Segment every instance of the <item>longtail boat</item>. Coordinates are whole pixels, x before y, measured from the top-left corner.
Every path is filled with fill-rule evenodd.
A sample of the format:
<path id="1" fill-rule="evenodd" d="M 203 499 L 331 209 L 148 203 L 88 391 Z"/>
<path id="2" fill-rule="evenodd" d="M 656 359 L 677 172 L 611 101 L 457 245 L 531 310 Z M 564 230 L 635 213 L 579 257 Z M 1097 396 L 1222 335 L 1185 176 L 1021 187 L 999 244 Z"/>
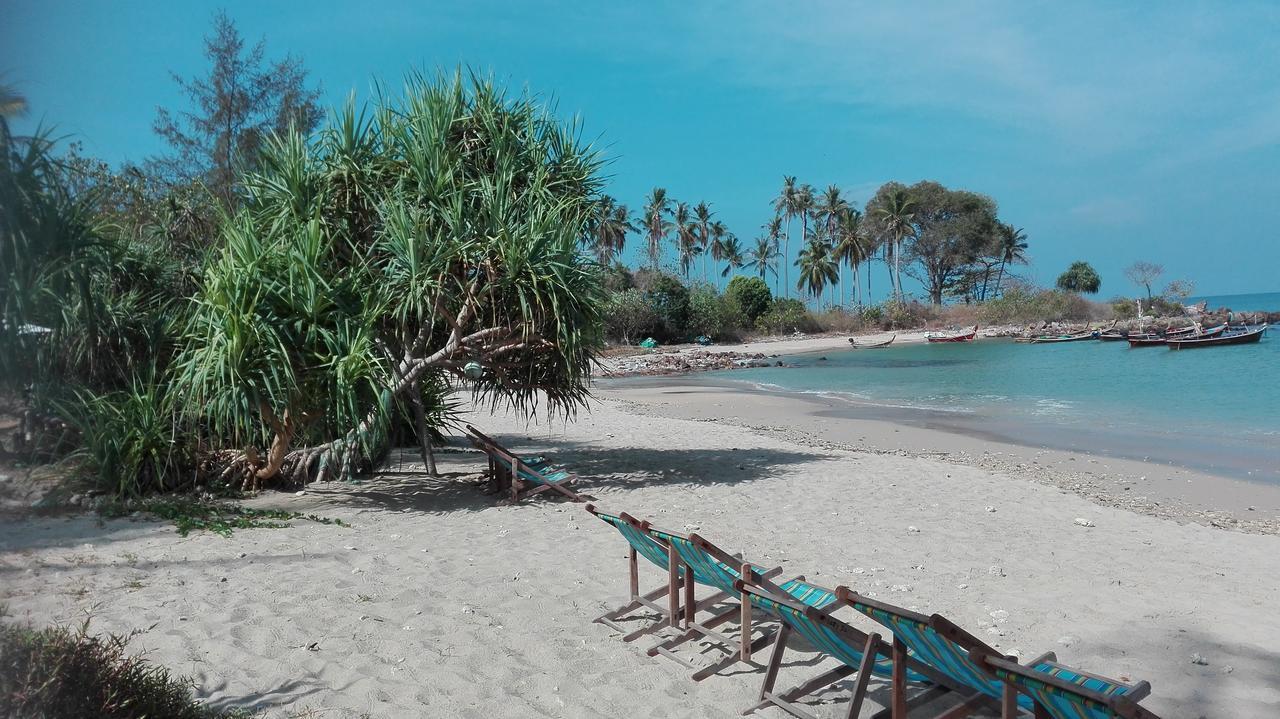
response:
<path id="1" fill-rule="evenodd" d="M 930 333 L 926 335 L 926 340 L 930 343 L 950 343 L 969 342 L 975 339 L 978 329 L 978 325 L 974 325 L 971 331 L 961 331 L 957 333 L 944 334 Z"/>
<path id="2" fill-rule="evenodd" d="M 1128 331 L 1124 331 L 1113 329 L 1108 329 L 1099 333 L 1097 339 L 1101 341 L 1120 341 L 1128 339 L 1129 335 Z"/>
<path id="3" fill-rule="evenodd" d="M 1166 343 L 1170 349 L 1178 349 L 1258 343 L 1263 337 L 1268 326 L 1264 324 L 1259 326 L 1240 326 L 1218 331 L 1214 335 L 1203 334 L 1190 337 L 1169 338 Z"/>
<path id="4" fill-rule="evenodd" d="M 1074 342 L 1086 340 L 1093 340 L 1099 335 L 1097 330 L 1074 333 L 1054 336 L 1047 336 L 1043 335 L 1030 338 L 1029 343 L 1034 344 Z"/>
<path id="5" fill-rule="evenodd" d="M 1131 334 L 1126 338 L 1131 348 L 1157 346 L 1162 346 L 1166 344 L 1167 340 L 1164 335 L 1152 333 L 1144 333 L 1140 334 Z"/>
<path id="6" fill-rule="evenodd" d="M 896 338 L 896 333 L 887 340 L 879 343 L 860 344 L 853 338 L 847 338 L 853 349 L 871 349 L 888 347 Z"/>

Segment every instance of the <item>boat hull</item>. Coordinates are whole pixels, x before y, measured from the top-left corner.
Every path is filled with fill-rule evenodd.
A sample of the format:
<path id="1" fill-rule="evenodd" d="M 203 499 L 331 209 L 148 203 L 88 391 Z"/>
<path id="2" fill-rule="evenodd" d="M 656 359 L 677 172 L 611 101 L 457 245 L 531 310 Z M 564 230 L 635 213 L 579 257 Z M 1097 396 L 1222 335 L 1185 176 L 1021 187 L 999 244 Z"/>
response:
<path id="1" fill-rule="evenodd" d="M 1267 329 L 1267 325 L 1262 325 L 1261 327 L 1222 331 L 1212 336 L 1200 336 L 1189 338 L 1168 339 L 1166 344 L 1173 350 L 1219 346 L 1238 345 L 1256 343 L 1261 341 Z"/>

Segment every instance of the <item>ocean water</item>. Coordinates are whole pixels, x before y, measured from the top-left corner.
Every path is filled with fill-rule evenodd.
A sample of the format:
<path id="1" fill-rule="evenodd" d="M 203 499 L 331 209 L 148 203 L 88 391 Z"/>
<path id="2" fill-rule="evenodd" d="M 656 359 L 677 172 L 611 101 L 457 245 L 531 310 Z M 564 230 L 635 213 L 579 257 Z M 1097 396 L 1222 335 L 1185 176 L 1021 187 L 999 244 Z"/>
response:
<path id="1" fill-rule="evenodd" d="M 1257 344 L 1175 351 L 1163 347 L 1131 348 L 1124 342 L 1083 342 L 1033 346 L 995 339 L 965 344 L 908 344 L 876 350 L 839 350 L 790 358 L 791 367 L 756 368 L 715 373 L 720 378 L 778 391 L 810 393 L 847 400 L 850 416 L 877 417 L 984 435 L 1016 443 L 1163 461 L 1263 481 L 1280 481 L 1280 328 Z"/>
<path id="2" fill-rule="evenodd" d="M 1280 312 L 1280 292 L 1272 292 L 1268 293 L 1258 293 L 1227 295 L 1199 296 L 1187 300 L 1187 304 L 1193 304 L 1203 301 L 1207 301 L 1209 309 L 1227 308 L 1239 312 L 1252 312 L 1257 311 Z"/>

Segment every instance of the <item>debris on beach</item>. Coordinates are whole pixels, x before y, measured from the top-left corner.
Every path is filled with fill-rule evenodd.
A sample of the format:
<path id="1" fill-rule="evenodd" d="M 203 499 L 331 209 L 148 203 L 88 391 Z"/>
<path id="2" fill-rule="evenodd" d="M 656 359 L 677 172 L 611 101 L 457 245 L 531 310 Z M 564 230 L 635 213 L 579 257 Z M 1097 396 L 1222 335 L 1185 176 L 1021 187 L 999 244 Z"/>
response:
<path id="1" fill-rule="evenodd" d="M 602 376 L 609 377 L 670 375 L 690 372 L 772 366 L 771 359 L 762 353 L 746 353 L 731 351 L 694 350 L 659 352 L 608 358 L 603 364 Z"/>

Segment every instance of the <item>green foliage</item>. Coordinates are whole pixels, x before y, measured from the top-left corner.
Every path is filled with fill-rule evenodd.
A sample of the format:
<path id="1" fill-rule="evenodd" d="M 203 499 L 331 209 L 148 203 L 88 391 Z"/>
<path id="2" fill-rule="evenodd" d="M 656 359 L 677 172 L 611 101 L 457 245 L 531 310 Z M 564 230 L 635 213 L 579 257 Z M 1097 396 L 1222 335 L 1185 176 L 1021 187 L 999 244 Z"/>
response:
<path id="1" fill-rule="evenodd" d="M 187 678 L 175 676 L 166 668 L 149 662 L 141 656 L 128 654 L 125 647 L 133 635 L 90 636 L 87 621 L 76 630 L 60 627 L 37 629 L 25 624 L 6 621 L 0 625 L 0 716 L 39 719 L 141 719 L 155 717 L 178 719 L 216 719 L 220 717 L 245 716 L 241 713 L 220 712 L 203 706 L 192 697 L 193 682 Z"/>
<path id="2" fill-rule="evenodd" d="M 604 310 L 605 333 L 609 337 L 627 344 L 633 344 L 651 334 L 658 321 L 658 316 L 647 294 L 637 289 L 631 288 L 610 295 Z"/>
<path id="3" fill-rule="evenodd" d="M 179 535 L 184 537 L 194 530 L 210 531 L 228 538 L 235 529 L 270 528 L 289 528 L 288 522 L 294 520 L 305 520 L 327 525 L 348 526 L 343 520 L 281 510 L 257 509 L 214 500 L 198 500 L 186 498 L 154 498 L 143 503 L 142 510 L 174 523 Z"/>
<path id="4" fill-rule="evenodd" d="M 1072 264 L 1064 273 L 1057 278 L 1056 285 L 1059 289 L 1069 292 L 1096 294 L 1100 289 L 1101 281 L 1097 273 L 1087 262 L 1077 261 Z"/>
<path id="5" fill-rule="evenodd" d="M 650 280 L 645 296 L 653 310 L 656 322 L 653 328 L 654 337 L 664 343 L 681 342 L 689 337 L 688 327 L 690 311 L 689 303 L 690 295 L 689 290 L 675 277 L 665 274 L 658 274 Z"/>
<path id="6" fill-rule="evenodd" d="M 735 276 L 728 284 L 724 295 L 737 303 L 747 322 L 753 324 L 763 313 L 767 311 L 772 300 L 772 294 L 766 282 L 758 277 Z"/>
<path id="7" fill-rule="evenodd" d="M 258 172 L 245 176 L 246 207 L 222 227 L 224 249 L 211 258 L 197 293 L 175 384 L 183 390 L 184 401 L 223 442 L 272 446 L 259 476 L 269 478 L 286 466 L 298 478 L 334 470 L 346 477 L 384 443 L 391 406 L 427 373 L 441 371 L 469 384 L 480 398 L 531 412 L 543 396 L 552 408 L 572 412 L 587 398 L 586 379 L 601 340 L 603 298 L 596 264 L 583 258 L 577 248 L 590 229 L 600 186 L 598 157 L 578 140 L 576 126 L 562 124 L 527 95 L 512 99 L 488 80 L 455 76 L 410 77 L 402 100 L 385 96 L 370 116 L 347 105 L 312 145 L 296 132 L 267 141 Z M 460 368 L 471 360 L 488 368 L 478 380 L 465 379 Z M 293 444 L 329 447 L 322 454 L 285 455 Z"/>
<path id="8" fill-rule="evenodd" d="M 1076 293 L 1058 290 L 1034 290 L 1012 286 L 1002 297 L 987 301 L 980 308 L 980 320 L 986 324 L 1028 324 L 1046 321 L 1082 320 L 1093 319 L 1106 313 Z M 1114 309 L 1120 310 L 1118 303 Z"/>
<path id="9" fill-rule="evenodd" d="M 800 300 L 789 298 L 775 298 L 767 311 L 757 319 L 756 326 L 759 331 L 780 334 L 789 333 L 797 331 L 806 333 L 817 331 L 819 327 L 815 319 Z"/>
<path id="10" fill-rule="evenodd" d="M 79 432 L 86 453 L 96 474 L 99 488 L 118 496 L 138 496 L 148 492 L 173 490 L 191 482 L 195 465 L 194 442 L 177 427 L 177 413 L 171 394 L 161 385 L 139 379 L 128 389 L 97 394 L 89 390 L 80 390 L 73 399 L 62 403 L 61 412 Z"/>
<path id="11" fill-rule="evenodd" d="M 706 336 L 716 340 L 722 340 L 734 335 L 736 330 L 745 320 L 737 303 L 724 296 L 717 294 L 710 286 L 701 286 L 690 294 L 687 333 L 690 337 Z"/>

